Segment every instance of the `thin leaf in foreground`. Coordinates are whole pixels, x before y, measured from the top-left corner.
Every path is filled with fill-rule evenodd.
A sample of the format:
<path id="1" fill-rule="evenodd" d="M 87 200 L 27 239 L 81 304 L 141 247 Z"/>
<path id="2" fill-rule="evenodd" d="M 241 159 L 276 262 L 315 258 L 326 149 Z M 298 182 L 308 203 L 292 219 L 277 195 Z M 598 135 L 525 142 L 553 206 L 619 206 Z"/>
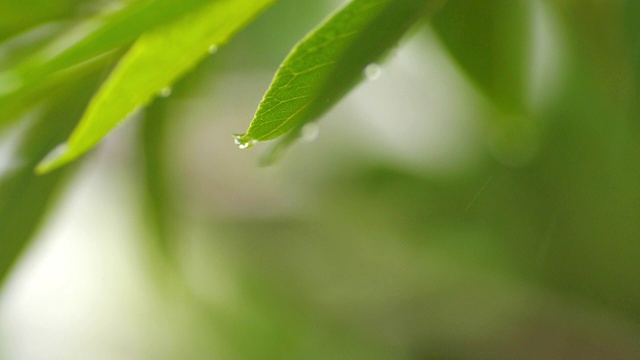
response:
<path id="1" fill-rule="evenodd" d="M 81 121 L 66 144 L 59 147 L 40 163 L 36 169 L 37 173 L 46 173 L 75 159 L 94 146 L 126 117 L 139 107 L 148 103 L 157 95 L 165 93 L 171 85 L 211 52 L 226 43 L 231 37 L 271 4 L 275 0 L 220 0 L 211 3 L 196 13 L 191 14 L 170 25 L 143 35 L 123 58 L 115 70 L 92 100 Z"/>
<path id="2" fill-rule="evenodd" d="M 362 79 L 364 69 L 391 49 L 396 46 L 402 35 L 420 19 L 433 14 L 446 0 L 354 0 L 336 12 L 295 46 L 278 70 L 270 87 L 264 97 L 246 134 L 236 136 L 236 142 L 242 148 L 247 148 L 259 141 L 271 140 L 290 132 L 284 143 L 290 143 L 302 125 L 314 120 L 328 109 Z"/>

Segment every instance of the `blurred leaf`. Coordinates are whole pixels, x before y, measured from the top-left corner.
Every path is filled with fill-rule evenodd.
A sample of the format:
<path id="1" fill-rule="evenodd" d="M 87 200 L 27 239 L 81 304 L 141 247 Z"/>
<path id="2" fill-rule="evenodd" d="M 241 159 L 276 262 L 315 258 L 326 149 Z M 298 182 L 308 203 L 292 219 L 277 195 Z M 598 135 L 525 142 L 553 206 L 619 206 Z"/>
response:
<path id="1" fill-rule="evenodd" d="M 490 101 L 498 111 L 487 113 L 487 145 L 496 160 L 507 166 L 521 166 L 534 158 L 539 145 L 539 126 L 529 115 L 528 100 L 532 38 L 532 2 L 525 0 L 451 0 L 439 15 L 432 22 L 434 29 L 451 55 L 471 81 Z"/>
<path id="2" fill-rule="evenodd" d="M 455 60 L 484 93 L 500 107 L 513 113 L 520 113 L 525 106 L 531 46 L 531 3 L 526 0 L 451 0 L 432 22 L 434 28 Z"/>
<path id="3" fill-rule="evenodd" d="M 634 39 L 637 19 L 633 14 L 639 10 L 635 3 L 568 0 L 552 3 L 565 32 L 566 69 L 561 90 L 554 98 L 554 103 L 544 115 L 552 132 L 546 147 L 544 162 L 549 177 L 558 188 L 556 197 L 566 216 L 562 241 L 555 246 L 556 262 L 548 264 L 549 283 L 552 288 L 605 306 L 636 322 L 640 319 L 640 288 L 633 285 L 640 274 L 640 245 L 636 240 L 640 231 L 640 216 L 637 205 L 640 194 L 637 180 L 640 175 L 640 132 L 637 115 L 637 94 L 633 82 L 637 68 L 634 57 L 638 44 Z"/>
<path id="4" fill-rule="evenodd" d="M 58 87 L 64 86 L 64 82 L 74 82 L 78 79 L 94 72 L 105 72 L 111 69 L 111 63 L 121 55 L 118 51 L 108 56 L 104 56 L 82 64 L 63 72 L 59 72 L 21 87 L 17 91 L 8 93 L 0 96 L 0 132 L 4 125 L 11 123 L 12 120 L 47 100 L 56 96 Z M 1 93 L 2 82 L 0 77 L 0 91 Z"/>
<path id="5" fill-rule="evenodd" d="M 46 176 L 38 176 L 33 173 L 33 168 L 49 149 L 67 136 L 89 100 L 96 86 L 97 77 L 93 75 L 84 77 L 72 86 L 67 85 L 58 89 L 54 102 L 28 131 L 22 141 L 17 156 L 18 166 L 0 179 L 0 283 L 5 278 L 19 255 L 37 230 L 54 198 L 57 191 L 71 169 Z"/>
<path id="6" fill-rule="evenodd" d="M 639 9 L 637 4 L 630 5 L 623 1 L 609 3 L 593 2 L 585 3 L 574 0 L 557 3 L 561 16 L 565 19 L 571 50 L 575 52 L 573 56 L 579 57 L 581 63 L 590 68 L 589 76 L 596 81 L 598 95 L 612 103 L 612 110 L 626 112 L 636 99 L 637 93 L 634 88 L 637 73 L 639 40 L 637 33 Z"/>
<path id="7" fill-rule="evenodd" d="M 327 110 L 363 78 L 363 70 L 370 64 L 377 60 L 386 52 L 395 46 L 405 32 L 420 19 L 434 12 L 444 2 L 440 0 L 384 0 L 380 1 L 354 0 L 336 12 L 295 46 L 278 70 L 270 87 L 264 97 L 246 134 L 238 135 L 236 139 L 241 148 L 247 148 L 257 142 L 274 139 L 315 119 Z"/>
<path id="8" fill-rule="evenodd" d="M 626 33 L 625 43 L 628 47 L 631 57 L 632 68 L 634 69 L 633 74 L 634 86 L 636 90 L 633 98 L 634 103 L 636 107 L 636 111 L 640 110 L 640 92 L 636 89 L 640 89 L 640 22 L 637 20 L 640 19 L 640 2 L 633 0 L 627 0 L 624 4 L 623 12 L 624 16 L 624 21 Z"/>
<path id="9" fill-rule="evenodd" d="M 46 49 L 45 54 L 41 54 L 32 59 L 32 64 L 28 64 L 27 75 L 34 79 L 73 66 L 114 49 L 128 44 L 143 34 L 159 26 L 173 22 L 197 10 L 201 11 L 200 6 L 217 0 L 185 0 L 181 1 L 169 0 L 138 0 L 121 10 L 92 18 L 66 34 L 66 38 L 59 39 L 58 43 L 54 43 L 51 49 Z M 77 37 L 79 32 L 84 32 L 83 28 L 90 28 L 89 32 L 72 45 L 61 50 L 55 49 L 70 38 Z M 52 57 L 47 59 L 47 53 L 53 53 Z"/>
<path id="10" fill-rule="evenodd" d="M 21 32 L 48 21 L 60 19 L 73 15 L 80 0 L 59 0 L 55 1 L 45 0 L 3 0 L 0 4 L 0 42 Z"/>
<path id="11" fill-rule="evenodd" d="M 144 33 L 164 24 L 172 22 L 215 0 L 137 0 L 120 10 L 105 14 L 98 15 L 84 22 L 62 35 L 38 52 L 13 69 L 0 73 L 0 123 L 6 123 L 47 96 L 46 92 L 39 91 L 44 83 L 55 85 L 65 80 L 64 71 L 109 52 L 129 44 Z"/>
<path id="12" fill-rule="evenodd" d="M 146 211 L 153 229 L 153 237 L 157 239 L 158 247 L 163 255 L 170 255 L 170 239 L 174 233 L 173 223 L 175 215 L 169 198 L 171 190 L 167 183 L 168 177 L 166 164 L 167 158 L 167 148 L 165 139 L 167 139 L 169 118 L 168 113 L 168 99 L 158 99 L 147 110 L 142 123 L 141 136 L 141 142 L 143 154 L 144 175 L 144 200 L 146 207 Z"/>
<path id="13" fill-rule="evenodd" d="M 235 68 L 249 70 L 253 68 L 267 69 L 271 71 L 277 67 L 290 50 L 292 45 L 297 42 L 309 31 L 309 27 L 320 22 L 330 12 L 336 7 L 335 2 L 329 1 L 309 1 L 303 2 L 299 0 L 278 0 L 270 10 L 254 22 L 234 39 L 235 46 L 225 49 L 226 58 Z M 252 53 L 260 54 L 260 56 L 246 56 L 247 49 L 251 49 Z"/>
<path id="14" fill-rule="evenodd" d="M 71 161 L 90 149 L 121 121 L 140 106 L 146 104 L 160 93 L 169 91 L 169 87 L 207 55 L 226 43 L 234 34 L 245 26 L 274 0 L 227 0 L 215 1 L 197 13 L 191 14 L 168 26 L 146 34 L 137 41 L 93 99 L 82 119 L 67 143 L 54 152 L 38 166 L 37 171 L 43 173 L 50 171 Z"/>

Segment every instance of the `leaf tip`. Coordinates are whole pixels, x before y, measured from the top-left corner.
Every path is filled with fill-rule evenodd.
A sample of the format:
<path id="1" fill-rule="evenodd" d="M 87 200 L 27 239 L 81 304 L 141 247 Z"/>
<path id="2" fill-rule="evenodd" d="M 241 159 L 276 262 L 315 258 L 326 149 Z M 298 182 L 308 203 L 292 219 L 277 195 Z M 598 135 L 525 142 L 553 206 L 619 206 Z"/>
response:
<path id="1" fill-rule="evenodd" d="M 69 147 L 67 143 L 62 143 L 56 147 L 41 161 L 38 164 L 35 169 L 35 173 L 39 175 L 43 175 L 49 173 L 54 170 L 66 164 L 69 160 Z"/>

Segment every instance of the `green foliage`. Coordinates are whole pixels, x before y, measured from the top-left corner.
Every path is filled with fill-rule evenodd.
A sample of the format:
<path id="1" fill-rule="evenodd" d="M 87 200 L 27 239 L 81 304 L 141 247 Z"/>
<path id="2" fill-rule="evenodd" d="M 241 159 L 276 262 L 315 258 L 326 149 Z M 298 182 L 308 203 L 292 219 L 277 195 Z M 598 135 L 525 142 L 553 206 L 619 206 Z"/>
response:
<path id="1" fill-rule="evenodd" d="M 488 126 L 491 134 L 490 145 L 497 154 L 504 162 L 515 164 L 530 158 L 532 143 L 537 141 L 537 124 L 531 120 L 529 98 L 531 77 L 533 35 L 532 26 L 532 9 L 534 4 L 528 0 L 452 0 L 433 22 L 434 29 L 452 57 L 478 89 L 490 100 L 499 115 L 491 118 Z"/>
<path id="2" fill-rule="evenodd" d="M 356 0 L 349 3 L 326 20 L 295 47 L 284 61 L 262 101 L 246 134 L 237 136 L 237 141 L 241 148 L 247 148 L 256 142 L 274 139 L 292 131 L 295 137 L 304 124 L 314 120 L 332 106 L 364 77 L 365 68 L 391 49 L 396 46 L 401 37 L 416 21 L 432 13 L 441 5 L 442 1 L 424 0 L 394 0 L 380 1 Z"/>
<path id="3" fill-rule="evenodd" d="M 80 123 L 68 141 L 38 166 L 37 171 L 44 174 L 76 158 L 92 147 L 129 114 L 164 91 L 169 91 L 173 83 L 207 55 L 226 43 L 230 37 L 274 0 L 230 0 L 228 1 L 215 1 L 196 12 L 154 31 L 145 34 L 132 46 L 89 105 Z"/>
<path id="4" fill-rule="evenodd" d="M 0 73 L 0 98 L 0 107 L 3 113 L 0 124 L 5 123 L 25 111 L 36 102 L 44 97 L 54 87 L 68 79 L 69 72 L 73 72 L 76 66 L 106 53 L 127 45 L 144 33 L 156 27 L 177 20 L 202 6 L 207 0 L 189 0 L 182 2 L 176 2 L 172 0 L 141 0 L 132 2 L 120 10 L 92 16 L 70 30 L 59 35 L 43 47 L 32 52 L 25 60 L 4 73 Z M 30 12 L 29 8 L 21 11 Z M 80 33 L 81 39 L 76 41 Z"/>
<path id="5" fill-rule="evenodd" d="M 34 123 L 30 125 L 16 154 L 19 164 L 0 179 L 0 281 L 4 279 L 17 258 L 24 249 L 38 228 L 57 191 L 72 169 L 45 176 L 39 176 L 33 173 L 33 168 L 54 144 L 58 143 L 65 138 L 86 106 L 100 76 L 95 74 L 91 74 L 61 88 L 36 118 Z M 56 126 L 52 127 L 53 122 Z"/>
<path id="6" fill-rule="evenodd" d="M 98 174 L 113 176 L 115 188 L 127 188 L 126 180 L 136 179 L 130 202 L 121 205 L 145 233 L 132 236 L 140 263 L 153 258 L 154 299 L 145 305 L 144 319 L 160 317 L 180 351 L 147 358 L 311 359 L 340 358 L 518 358 L 532 350 L 530 358 L 580 358 L 602 353 L 608 358 L 638 358 L 640 230 L 640 125 L 640 2 L 633 0 L 608 1 L 448 0 L 348 0 L 327 16 L 336 1 L 276 0 L 58 0 L 8 0 L 0 3 L 0 134 L 19 143 L 8 167 L 0 171 L 0 283 L 4 282 L 57 203 L 80 164 L 73 164 L 134 114 L 142 115 L 127 126 L 122 154 Z M 382 125 L 364 105 L 327 114 L 327 135 L 272 169 L 252 169 L 253 152 L 235 151 L 231 131 L 247 124 L 258 105 L 247 131 L 234 139 L 241 148 L 277 138 L 265 161 L 270 162 L 346 96 L 370 73 L 389 65 L 382 79 L 366 83 L 368 100 L 387 104 Z M 426 143 L 443 137 L 447 152 L 433 163 Z M 400 145 L 374 140 L 398 137 L 413 153 L 403 156 Z M 166 337 L 153 330 L 153 346 L 164 349 Z M 411 34 L 411 62 L 399 54 Z M 444 104 L 433 103 L 443 92 L 451 95 Z M 440 106 L 452 114 L 439 120 Z M 424 73 L 432 65 L 444 74 Z"/>
<path id="7" fill-rule="evenodd" d="M 465 0 L 456 0 L 451 2 L 434 21 L 434 27 L 451 54 L 470 77 L 487 95 L 501 107 L 512 112 L 522 112 L 526 107 L 527 84 L 529 77 L 531 42 L 531 2 L 524 0 Z"/>
<path id="8" fill-rule="evenodd" d="M 23 31 L 27 31 L 33 27 L 39 25 L 44 22 L 55 20 L 63 19 L 72 15 L 79 1 L 77 0 L 64 0 L 53 2 L 45 0 L 5 0 L 0 5 L 0 41 L 5 40 Z"/>

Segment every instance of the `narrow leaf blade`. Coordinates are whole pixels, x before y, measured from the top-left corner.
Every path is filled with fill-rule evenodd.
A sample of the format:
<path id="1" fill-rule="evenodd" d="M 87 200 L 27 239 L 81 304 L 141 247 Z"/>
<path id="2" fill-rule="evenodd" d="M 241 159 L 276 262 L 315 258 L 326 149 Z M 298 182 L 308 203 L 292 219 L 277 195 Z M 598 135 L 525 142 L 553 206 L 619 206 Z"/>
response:
<path id="1" fill-rule="evenodd" d="M 315 119 L 327 110 L 361 80 L 364 67 L 378 59 L 397 44 L 403 34 L 422 18 L 431 14 L 443 4 L 445 0 L 354 0 L 337 11 L 296 45 L 284 61 L 264 97 L 246 134 L 236 136 L 236 141 L 241 148 L 246 148 L 259 141 L 275 139 Z"/>
<path id="2" fill-rule="evenodd" d="M 121 121 L 139 107 L 146 104 L 167 88 L 209 54 L 213 46 L 218 47 L 224 44 L 270 4 L 274 0 L 223 0 L 210 3 L 198 12 L 185 17 L 170 25 L 148 33 L 141 37 L 123 58 L 116 69 L 93 99 L 79 124 L 66 144 L 46 158 L 36 169 L 38 173 L 46 173 L 75 159 L 93 147 Z"/>
<path id="3" fill-rule="evenodd" d="M 521 113 L 526 106 L 526 98 L 528 87 L 531 44 L 531 2 L 526 0 L 450 0 L 432 23 L 434 29 L 453 58 L 472 81 L 483 92 L 499 107 L 512 113 Z"/>

